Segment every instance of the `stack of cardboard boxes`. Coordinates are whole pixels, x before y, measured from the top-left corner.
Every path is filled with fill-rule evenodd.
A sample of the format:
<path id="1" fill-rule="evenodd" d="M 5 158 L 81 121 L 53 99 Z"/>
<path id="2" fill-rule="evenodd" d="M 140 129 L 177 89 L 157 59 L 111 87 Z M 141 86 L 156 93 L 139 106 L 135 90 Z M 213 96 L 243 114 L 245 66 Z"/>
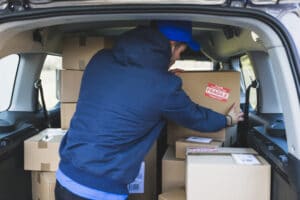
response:
<path id="1" fill-rule="evenodd" d="M 60 160 L 58 152 L 59 146 L 63 135 L 70 126 L 71 119 L 76 109 L 80 89 L 81 81 L 85 68 L 89 61 L 96 52 L 104 48 L 111 48 L 113 44 L 112 38 L 94 37 L 79 37 L 66 37 L 63 41 L 63 70 L 60 70 L 57 77 L 57 84 L 59 88 L 58 94 L 61 104 L 61 129 L 47 129 L 41 132 L 37 135 L 25 141 L 25 170 L 32 170 L 32 192 L 34 200 L 54 200 L 55 176 L 55 171 L 57 170 L 59 161 Z M 145 159 L 145 161 L 142 165 L 138 177 L 133 183 L 128 186 L 131 193 L 129 197 L 130 200 L 136 200 L 134 199 L 144 200 L 155 199 L 157 195 L 157 143 L 155 143 L 150 150 Z M 47 136 L 50 131 L 51 135 Z"/>
<path id="2" fill-rule="evenodd" d="M 225 129 L 212 133 L 204 133 L 190 130 L 173 123 L 168 123 L 168 142 L 169 146 L 163 158 L 162 165 L 162 193 L 159 197 L 159 200 L 190 200 L 207 199 L 211 200 L 224 199 L 228 200 L 249 199 L 257 199 L 266 200 L 270 198 L 270 167 L 264 159 L 258 156 L 256 152 L 251 149 L 228 148 L 222 147 L 226 138 L 226 131 Z M 183 88 L 193 101 L 202 106 L 210 108 L 219 113 L 226 114 L 235 101 L 239 106 L 240 94 L 240 73 L 236 72 L 184 72 L 179 75 L 183 82 Z M 260 192 L 260 194 L 256 194 L 255 190 Z M 250 158 L 253 162 L 247 162 Z"/>
<path id="3" fill-rule="evenodd" d="M 24 141 L 24 169 L 32 171 L 32 196 L 34 200 L 55 200 L 54 191 L 56 179 L 55 173 L 58 168 L 60 158 L 58 152 L 61 141 L 65 133 L 69 127 L 70 121 L 75 111 L 76 105 L 78 98 L 83 71 L 91 57 L 98 51 L 105 47 L 110 47 L 111 43 L 110 40 L 106 40 L 102 37 L 66 37 L 63 41 L 63 50 L 62 54 L 63 58 L 63 70 L 60 70 L 57 77 L 58 94 L 61 104 L 61 129 L 48 128 L 42 131 L 38 134 Z"/>
<path id="4" fill-rule="evenodd" d="M 66 131 L 59 129 L 50 129 L 50 128 L 42 131 L 38 134 L 24 141 L 24 169 L 32 171 L 32 194 L 33 200 L 55 200 L 54 194 L 55 182 L 56 180 L 55 175 L 55 171 L 57 170 L 59 162 L 59 155 L 58 151 L 60 143 Z"/>
<path id="5" fill-rule="evenodd" d="M 62 65 L 64 69 L 60 71 L 58 78 L 58 85 L 60 85 L 60 92 L 59 96 L 61 104 L 61 129 L 69 129 L 70 121 L 75 111 L 80 89 L 81 81 L 85 68 L 89 61 L 96 52 L 106 47 L 110 47 L 112 42 L 106 42 L 106 39 L 102 37 L 68 37 L 64 39 L 63 52 L 63 61 Z"/>

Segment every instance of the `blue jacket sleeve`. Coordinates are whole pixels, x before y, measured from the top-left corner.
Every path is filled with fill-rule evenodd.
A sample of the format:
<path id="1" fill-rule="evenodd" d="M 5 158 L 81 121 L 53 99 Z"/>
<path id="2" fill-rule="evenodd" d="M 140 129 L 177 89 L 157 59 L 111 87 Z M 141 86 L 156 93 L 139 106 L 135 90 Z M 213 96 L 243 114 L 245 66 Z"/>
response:
<path id="1" fill-rule="evenodd" d="M 226 117 L 222 114 L 215 112 L 210 109 L 201 106 L 193 102 L 182 89 L 182 83 L 180 79 L 177 79 L 173 85 L 172 90 L 166 98 L 163 104 L 162 109 L 163 118 L 164 117 L 181 125 L 187 128 L 192 129 L 197 131 L 208 132 L 214 132 L 226 127 Z"/>

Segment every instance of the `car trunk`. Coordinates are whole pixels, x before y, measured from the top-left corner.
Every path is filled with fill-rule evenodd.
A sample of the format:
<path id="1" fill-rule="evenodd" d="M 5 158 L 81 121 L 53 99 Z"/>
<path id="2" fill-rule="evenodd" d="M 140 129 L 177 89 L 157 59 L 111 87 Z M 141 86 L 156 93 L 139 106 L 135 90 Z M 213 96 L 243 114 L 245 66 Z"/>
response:
<path id="1" fill-rule="evenodd" d="M 62 69 L 58 69 L 56 86 L 60 106 L 55 108 L 48 108 L 50 121 L 54 128 L 68 129 L 71 118 L 75 110 L 79 91 L 82 74 L 89 60 L 99 49 L 112 47 L 119 35 L 139 25 L 149 25 L 151 20 L 156 19 L 193 20 L 193 34 L 202 46 L 202 51 L 198 54 L 188 50 L 177 65 L 187 71 L 178 75 L 184 80 L 184 89 L 196 102 L 198 94 L 202 94 L 204 99 L 206 94 L 196 87 L 203 78 L 205 87 L 210 82 L 210 87 L 224 85 L 234 91 L 234 98 L 218 111 L 225 114 L 233 101 L 240 101 L 241 108 L 247 108 L 247 85 L 243 82 L 244 74 L 241 68 L 240 58 L 244 55 L 248 56 L 251 61 L 257 79 L 261 84 L 257 90 L 259 98 L 256 109 L 250 111 L 248 120 L 237 127 L 227 128 L 220 133 L 216 133 L 215 140 L 221 143 L 215 146 L 236 147 L 252 147 L 272 165 L 272 185 L 271 193 L 272 199 L 297 199 L 299 178 L 294 176 L 298 160 L 298 144 L 295 138 L 299 130 L 293 129 L 296 125 L 291 114 L 292 106 L 288 106 L 300 88 L 292 87 L 294 94 L 287 92 L 288 83 L 296 85 L 297 81 L 297 64 L 290 39 L 284 34 L 284 30 L 274 19 L 263 13 L 235 8 L 202 7 L 189 4 L 185 5 L 111 5 L 87 7 L 66 7 L 63 1 L 52 2 L 43 6 L 60 5 L 54 9 L 48 8 L 40 9 L 41 4 L 31 1 L 31 6 L 37 8 L 26 11 L 14 12 L 7 16 L 1 17 L 0 34 L 0 57 L 16 53 L 22 55 L 24 61 L 32 59 L 29 55 L 36 54 L 36 59 L 43 63 L 46 54 L 56 54 L 62 56 Z M 36 101 L 39 93 L 35 90 L 27 96 L 12 100 L 12 105 L 7 111 L 0 113 L 0 118 L 10 122 L 16 126 L 11 130 L 2 132 L 10 134 L 1 134 L 1 141 L 9 141 L 2 147 L 1 164 L 3 171 L 0 175 L 6 178 L 1 179 L 0 196 L 4 199 L 32 199 L 31 183 L 34 187 L 34 194 L 42 179 L 53 188 L 54 169 L 48 174 L 38 172 L 30 177 L 30 167 L 23 171 L 23 141 L 33 135 L 47 127 L 42 109 L 43 105 L 38 106 L 32 99 Z M 182 138 L 199 134 L 183 128 L 169 122 L 145 159 L 144 180 L 144 191 L 140 194 L 131 195 L 129 199 L 156 199 L 160 193 L 185 186 L 184 176 L 174 180 L 172 176 L 182 173 L 184 161 L 175 158 L 175 153 L 169 157 L 165 155 L 167 148 L 172 149 Z M 285 135 L 273 138 L 264 131 L 274 132 L 274 129 L 266 129 L 279 118 L 283 121 L 290 120 L 284 128 Z M 21 86 L 15 93 L 32 86 L 16 80 Z M 218 110 L 217 103 L 197 102 Z M 36 62 L 35 71 L 37 77 L 40 73 L 42 65 Z M 30 64 L 20 61 L 20 68 L 27 69 Z M 19 174 L 9 183 L 7 174 Z M 39 192 L 48 186 L 40 186 Z M 288 68 L 288 72 L 282 72 L 284 67 Z M 141 185 L 132 185 L 136 190 Z M 230 86 L 226 83 L 236 80 Z M 28 101 L 27 106 L 22 105 L 24 101 Z M 172 167 L 168 166 L 173 166 L 176 170 L 170 173 Z M 281 97 L 282 90 L 286 98 Z M 205 79 L 212 74 L 212 79 Z M 21 126 L 25 121 L 28 126 Z M 287 78 L 291 78 L 291 82 L 287 82 Z"/>

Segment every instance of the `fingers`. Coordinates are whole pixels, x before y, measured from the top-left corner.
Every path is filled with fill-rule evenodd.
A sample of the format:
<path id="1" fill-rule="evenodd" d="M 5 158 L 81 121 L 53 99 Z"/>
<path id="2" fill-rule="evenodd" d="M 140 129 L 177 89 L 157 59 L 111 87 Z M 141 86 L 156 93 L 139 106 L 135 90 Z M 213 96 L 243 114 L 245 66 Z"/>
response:
<path id="1" fill-rule="evenodd" d="M 176 68 L 174 69 L 169 70 L 169 72 L 173 73 L 173 74 L 177 75 L 185 71 L 182 69 Z"/>
<path id="2" fill-rule="evenodd" d="M 234 102 L 230 107 L 229 112 L 233 110 L 234 108 L 235 106 L 236 108 L 236 102 Z"/>

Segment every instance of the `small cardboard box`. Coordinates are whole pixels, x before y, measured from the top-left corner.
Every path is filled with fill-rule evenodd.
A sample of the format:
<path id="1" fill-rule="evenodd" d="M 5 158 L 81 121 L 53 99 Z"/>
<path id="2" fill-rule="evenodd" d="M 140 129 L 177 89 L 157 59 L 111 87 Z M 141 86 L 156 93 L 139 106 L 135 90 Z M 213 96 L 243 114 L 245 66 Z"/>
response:
<path id="1" fill-rule="evenodd" d="M 159 195 L 159 200 L 186 200 L 186 195 L 184 189 L 175 189 L 177 190 L 173 190 Z"/>
<path id="2" fill-rule="evenodd" d="M 105 42 L 103 37 L 66 37 L 63 41 L 63 50 L 62 54 L 63 58 L 63 65 L 62 63 L 63 69 L 81 70 L 85 70 L 86 66 L 94 54 L 105 47 Z"/>
<path id="3" fill-rule="evenodd" d="M 176 159 L 175 154 L 174 147 L 168 147 L 168 148 L 163 158 L 162 163 L 162 192 L 164 193 L 174 189 L 185 187 L 185 170 L 186 168 L 184 159 Z"/>
<path id="4" fill-rule="evenodd" d="M 78 101 L 79 93 L 80 92 L 81 80 L 83 75 L 83 71 L 75 70 L 60 70 L 58 79 L 60 83 L 60 93 L 58 96 L 60 97 L 60 101 L 66 103 L 73 103 Z"/>
<path id="5" fill-rule="evenodd" d="M 49 128 L 42 131 L 36 135 L 24 141 L 24 170 L 41 171 L 57 171 L 58 165 L 60 159 L 58 151 L 62 139 L 66 131 L 59 129 Z"/>
<path id="6" fill-rule="evenodd" d="M 71 120 L 74 114 L 76 109 L 76 105 L 78 104 L 74 103 L 61 103 L 61 128 L 64 130 L 69 129 Z"/>
<path id="7" fill-rule="evenodd" d="M 252 149 L 240 148 L 220 148 L 210 149 L 192 148 L 187 150 L 187 155 L 186 188 L 187 200 L 200 200 L 198 199 L 223 200 L 270 200 L 270 192 L 271 176 L 270 165 Z"/>
<path id="8" fill-rule="evenodd" d="M 176 142 L 176 158 L 181 159 L 185 159 L 186 157 L 186 149 L 190 147 L 199 147 L 212 148 L 221 147 L 223 143 L 224 142 L 216 141 L 212 141 L 209 143 L 201 143 L 186 141 L 186 139 L 181 139 L 177 141 Z"/>
<path id="9" fill-rule="evenodd" d="M 240 73 L 227 71 L 228 72 L 205 72 L 184 72 L 179 74 L 179 76 L 182 80 L 182 85 L 183 89 L 191 99 L 191 100 L 200 105 L 211 109 L 215 111 L 223 114 L 227 113 L 231 105 L 235 102 L 239 105 L 240 99 Z M 176 124 L 169 122 L 168 125 L 168 144 L 174 145 L 175 141 L 183 137 L 191 136 L 210 137 L 220 141 L 225 141 L 225 131 L 224 129 L 214 133 L 206 133 L 194 131 L 180 126 Z"/>
<path id="10" fill-rule="evenodd" d="M 55 189 L 56 179 L 55 172 L 45 172 L 33 171 L 31 172 L 32 178 L 32 199 L 35 200 L 55 200 L 55 195 L 54 191 Z"/>

